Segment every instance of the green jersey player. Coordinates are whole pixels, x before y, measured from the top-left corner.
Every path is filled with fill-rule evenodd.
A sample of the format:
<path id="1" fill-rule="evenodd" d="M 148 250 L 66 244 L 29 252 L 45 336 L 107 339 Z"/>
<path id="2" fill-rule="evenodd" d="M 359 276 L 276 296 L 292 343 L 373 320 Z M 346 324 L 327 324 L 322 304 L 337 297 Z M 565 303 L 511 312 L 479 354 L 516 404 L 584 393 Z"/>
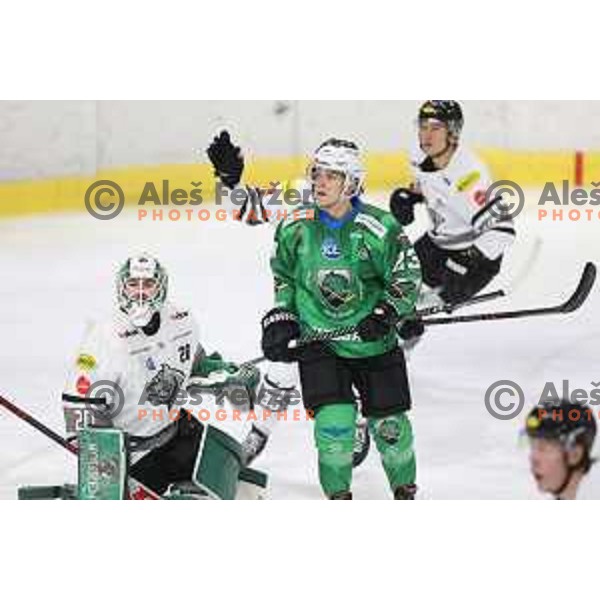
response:
<path id="1" fill-rule="evenodd" d="M 411 322 L 421 282 L 420 266 L 414 251 L 398 222 L 388 213 L 364 202 L 361 197 L 364 174 L 358 148 L 354 143 L 331 138 L 319 147 L 309 168 L 309 178 L 315 203 L 314 210 L 300 211 L 278 225 L 275 240 L 276 244 L 271 264 L 274 277 L 276 306 L 262 319 L 264 355 L 272 361 L 298 362 L 304 406 L 314 412 L 314 433 L 318 454 L 320 483 L 327 497 L 334 499 L 351 499 L 352 456 L 356 423 L 356 409 L 353 388 L 359 393 L 363 413 L 382 459 L 383 467 L 396 499 L 414 499 L 416 468 L 411 425 L 406 413 L 412 405 L 403 352 L 398 343 L 398 337 L 411 337 Z M 292 348 L 290 343 L 309 332 L 329 330 L 343 326 L 354 326 L 356 333 L 329 343 Z M 405 324 L 397 330 L 396 323 L 405 319 Z"/>

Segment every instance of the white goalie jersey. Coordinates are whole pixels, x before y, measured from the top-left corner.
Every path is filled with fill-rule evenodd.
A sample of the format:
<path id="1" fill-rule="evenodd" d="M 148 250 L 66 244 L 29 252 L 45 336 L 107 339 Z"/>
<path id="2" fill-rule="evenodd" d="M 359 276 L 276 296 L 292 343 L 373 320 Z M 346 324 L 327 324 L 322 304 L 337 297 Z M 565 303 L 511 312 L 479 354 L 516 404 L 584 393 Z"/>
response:
<path id="1" fill-rule="evenodd" d="M 109 424 L 125 431 L 133 437 L 152 438 L 173 423 L 169 418 L 169 410 L 177 404 L 184 391 L 196 353 L 203 351 L 199 344 L 198 329 L 190 311 L 179 309 L 167 303 L 160 312 L 160 326 L 154 335 L 146 335 L 143 330 L 132 326 L 125 316 L 118 311 L 103 321 L 91 324 L 71 365 L 66 386 L 62 396 L 68 440 L 74 439 L 79 428 L 92 423 Z"/>
<path id="2" fill-rule="evenodd" d="M 494 260 L 501 256 L 514 240 L 515 230 L 512 219 L 500 214 L 501 198 L 486 199 L 486 193 L 493 182 L 486 166 L 476 157 L 460 145 L 456 150 L 450 162 L 444 169 L 432 170 L 432 161 L 421 154 L 413 160 L 412 167 L 417 189 L 424 195 L 431 223 L 429 234 L 432 240 L 438 247 L 448 250 L 461 250 L 474 245 L 490 260 Z"/>

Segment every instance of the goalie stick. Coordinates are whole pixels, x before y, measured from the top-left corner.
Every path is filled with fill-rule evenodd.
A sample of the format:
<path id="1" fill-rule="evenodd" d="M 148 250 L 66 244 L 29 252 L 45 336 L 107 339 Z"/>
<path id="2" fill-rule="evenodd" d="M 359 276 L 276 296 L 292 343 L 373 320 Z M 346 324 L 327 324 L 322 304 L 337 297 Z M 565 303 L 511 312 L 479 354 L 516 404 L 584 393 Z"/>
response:
<path id="1" fill-rule="evenodd" d="M 19 407 L 9 400 L 0 395 L 0 405 L 59 445 L 74 455 L 78 455 L 78 451 L 77 447 L 69 442 L 64 438 L 37 419 Z M 133 478 L 128 477 L 129 499 L 136 500 L 155 500 L 160 499 L 160 495 Z"/>

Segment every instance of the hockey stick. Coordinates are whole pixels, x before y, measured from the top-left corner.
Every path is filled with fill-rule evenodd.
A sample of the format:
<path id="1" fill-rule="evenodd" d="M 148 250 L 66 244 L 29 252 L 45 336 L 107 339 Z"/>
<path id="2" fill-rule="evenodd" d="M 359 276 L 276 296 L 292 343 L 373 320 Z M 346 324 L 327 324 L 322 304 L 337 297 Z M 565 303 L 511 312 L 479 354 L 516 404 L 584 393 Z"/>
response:
<path id="1" fill-rule="evenodd" d="M 496 291 L 487 293 L 476 296 L 460 303 L 454 304 L 447 303 L 442 305 L 433 306 L 417 310 L 414 317 L 419 318 L 443 312 L 450 314 L 459 309 L 484 302 L 492 300 L 505 296 L 505 292 L 501 289 Z M 356 326 L 353 325 L 326 331 L 318 331 L 307 334 L 289 348 L 294 348 L 312 343 L 312 342 L 331 341 L 344 336 L 356 334 L 357 330 Z M 244 362 L 242 366 L 259 364 L 267 359 L 263 356 Z"/>
<path id="2" fill-rule="evenodd" d="M 453 304 L 447 304 L 429 307 L 415 311 L 415 318 L 419 318 L 443 312 L 450 314 L 459 309 L 495 299 L 504 296 L 502 289 L 497 291 L 484 294 L 471 298 L 461 303 Z M 353 325 L 326 331 L 317 331 L 309 333 L 298 340 L 296 347 L 305 345 L 313 342 L 330 341 L 344 336 L 357 334 L 357 327 Z M 398 323 L 403 320 L 399 318 Z"/>
<path id="3" fill-rule="evenodd" d="M 582 306 L 588 297 L 595 283 L 597 272 L 596 266 L 589 261 L 585 266 L 576 289 L 570 297 L 564 302 L 558 305 L 548 307 L 482 314 L 432 318 L 423 320 L 424 326 L 484 321 L 501 320 L 538 316 L 564 314 L 568 314 L 576 311 Z"/>
<path id="4" fill-rule="evenodd" d="M 7 399 L 0 395 L 0 405 L 19 418 L 74 455 L 78 455 L 78 451 L 77 447 L 69 442 L 64 438 L 37 419 Z M 158 494 L 146 486 L 129 476 L 128 480 L 129 488 L 129 498 L 138 500 L 145 499 L 161 499 Z"/>
<path id="5" fill-rule="evenodd" d="M 571 297 L 561 304 L 549 307 L 500 312 L 458 316 L 426 318 L 421 321 L 425 327 L 433 325 L 443 325 L 461 323 L 512 319 L 528 317 L 571 313 L 579 309 L 587 299 L 595 283 L 597 271 L 596 266 L 589 261 L 585 266 L 577 287 Z M 312 342 L 321 341 L 330 341 L 343 336 L 355 334 L 357 330 L 355 326 L 351 326 L 322 332 L 315 332 L 303 337 L 291 348 L 305 345 Z M 491 296 L 496 297 L 503 296 L 504 292 L 500 291 L 475 297 L 468 301 L 454 307 L 453 310 L 491 299 Z M 425 310 L 428 315 L 444 311 L 444 307 L 432 307 Z M 244 364 L 257 364 L 265 360 L 263 356 Z M 422 311 L 416 311 L 415 316 L 418 318 L 422 316 Z"/>

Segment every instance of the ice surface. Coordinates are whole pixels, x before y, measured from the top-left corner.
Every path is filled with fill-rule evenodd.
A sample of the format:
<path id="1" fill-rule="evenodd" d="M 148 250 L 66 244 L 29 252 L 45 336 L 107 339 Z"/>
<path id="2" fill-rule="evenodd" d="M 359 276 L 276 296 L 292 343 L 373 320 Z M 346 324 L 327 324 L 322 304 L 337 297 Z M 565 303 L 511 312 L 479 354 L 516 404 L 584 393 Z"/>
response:
<path id="1" fill-rule="evenodd" d="M 231 221 L 139 222 L 134 212 L 125 212 L 113 221 L 100 222 L 83 213 L 0 221 L 0 340 L 0 393 L 12 399 L 61 433 L 63 427 L 60 397 L 68 361 L 72 358 L 87 320 L 106 310 L 112 301 L 112 277 L 115 264 L 134 251 L 145 250 L 157 254 L 170 271 L 172 299 L 193 309 L 201 326 L 204 345 L 238 362 L 259 355 L 259 318 L 271 304 L 271 284 L 268 263 L 272 230 L 268 227 L 245 227 Z M 595 289 L 586 305 L 575 315 L 502 322 L 433 327 L 410 355 L 409 366 L 414 406 L 412 416 L 415 432 L 420 484 L 430 498 L 538 498 L 527 471 L 527 452 L 518 440 L 523 418 L 504 422 L 490 417 L 482 401 L 488 385 L 500 379 L 513 379 L 524 388 L 530 406 L 538 399 L 545 381 L 571 380 L 571 388 L 591 389 L 591 381 L 600 381 L 598 346 L 600 337 L 599 294 Z M 598 222 L 540 222 L 532 209 L 518 218 L 519 236 L 505 264 L 505 272 L 524 277 L 510 296 L 471 311 L 537 306 L 556 303 L 571 294 L 586 260 L 600 261 L 600 245 L 597 239 Z M 0 409 L 0 498 L 15 498 L 17 485 L 58 483 L 75 480 L 75 458 L 8 413 Z M 310 423 L 301 420 L 280 425 L 256 466 L 270 472 L 272 498 L 321 499 Z M 354 474 L 355 498 L 390 498 L 375 450 Z M 535 245 L 539 246 L 538 259 L 531 261 Z M 510 277 L 501 279 L 510 289 Z"/>

